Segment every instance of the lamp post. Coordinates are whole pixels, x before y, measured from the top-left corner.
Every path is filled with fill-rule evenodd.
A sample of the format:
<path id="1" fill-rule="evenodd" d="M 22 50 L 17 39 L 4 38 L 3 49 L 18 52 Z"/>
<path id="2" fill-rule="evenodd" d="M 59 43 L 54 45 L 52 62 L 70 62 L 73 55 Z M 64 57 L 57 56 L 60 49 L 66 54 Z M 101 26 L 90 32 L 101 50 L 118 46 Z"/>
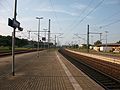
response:
<path id="1" fill-rule="evenodd" d="M 51 26 L 51 19 L 49 19 L 48 32 L 48 49 L 50 49 L 50 36 L 51 32 L 50 34 L 51 30 L 50 32 Z"/>
<path id="2" fill-rule="evenodd" d="M 38 44 L 37 48 L 38 52 L 38 58 L 39 56 L 39 47 L 40 35 L 40 20 L 44 18 L 42 17 L 37 17 L 35 18 L 39 20 L 38 25 Z"/>

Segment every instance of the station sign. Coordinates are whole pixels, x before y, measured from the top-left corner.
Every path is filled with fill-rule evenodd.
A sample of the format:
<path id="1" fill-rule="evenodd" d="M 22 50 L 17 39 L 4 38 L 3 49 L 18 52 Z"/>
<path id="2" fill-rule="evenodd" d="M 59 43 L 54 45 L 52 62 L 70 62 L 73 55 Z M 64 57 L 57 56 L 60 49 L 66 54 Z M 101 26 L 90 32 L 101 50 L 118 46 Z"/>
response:
<path id="1" fill-rule="evenodd" d="M 8 26 L 14 27 L 13 26 L 13 19 L 12 21 L 9 17 L 8 20 Z"/>
<path id="2" fill-rule="evenodd" d="M 13 20 L 9 18 L 8 19 L 8 25 L 14 28 L 19 28 L 20 27 L 20 23 L 16 20 L 13 19 Z"/>
<path id="3" fill-rule="evenodd" d="M 8 25 L 14 28 L 18 28 L 18 30 L 23 31 L 23 29 L 24 28 L 20 27 L 20 22 L 18 22 L 18 21 L 14 19 L 13 20 L 9 18 L 8 19 Z"/>
<path id="4" fill-rule="evenodd" d="M 13 19 L 13 26 L 17 28 L 20 27 L 20 23 L 16 20 Z"/>

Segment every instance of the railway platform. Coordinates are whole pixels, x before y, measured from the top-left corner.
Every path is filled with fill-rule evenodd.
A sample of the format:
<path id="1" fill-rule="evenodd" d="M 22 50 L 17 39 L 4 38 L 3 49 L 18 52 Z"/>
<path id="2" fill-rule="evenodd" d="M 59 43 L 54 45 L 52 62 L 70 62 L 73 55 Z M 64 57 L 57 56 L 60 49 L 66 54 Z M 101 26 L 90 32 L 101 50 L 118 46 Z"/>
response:
<path id="1" fill-rule="evenodd" d="M 120 58 L 110 57 L 106 56 L 98 55 L 87 53 L 79 52 L 67 49 L 65 50 L 72 52 L 73 52 L 77 54 L 79 54 L 85 56 L 94 58 L 99 59 L 105 61 L 112 62 L 110 63 L 120 64 Z"/>
<path id="2" fill-rule="evenodd" d="M 3 76 L 1 77 L 0 78 L 0 90 L 104 90 L 103 88 L 90 78 L 81 71 L 79 70 L 65 58 L 59 53 L 55 50 L 52 50 L 48 51 L 42 51 L 39 53 L 39 57 L 37 57 L 38 52 L 34 52 L 27 54 L 16 55 L 16 67 L 15 76 L 12 76 L 11 73 L 6 74 L 8 75 L 3 75 L 0 73 Z M 9 62 L 5 65 L 0 64 L 0 70 L 1 72 L 4 70 L 10 72 L 10 69 L 6 69 L 5 67 L 12 64 Z M 7 61 L 8 61 L 12 58 L 7 57 L 6 59 L 5 57 L 0 60 L 1 61 L 2 59 L 2 62 Z M 18 67 L 20 68 L 17 68 Z"/>

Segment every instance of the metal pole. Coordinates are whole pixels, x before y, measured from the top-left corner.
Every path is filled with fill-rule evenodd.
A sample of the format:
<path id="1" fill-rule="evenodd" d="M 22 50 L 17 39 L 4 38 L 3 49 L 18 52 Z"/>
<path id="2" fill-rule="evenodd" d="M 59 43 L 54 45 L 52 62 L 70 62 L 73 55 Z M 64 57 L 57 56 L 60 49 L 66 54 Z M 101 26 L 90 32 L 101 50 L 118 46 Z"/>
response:
<path id="1" fill-rule="evenodd" d="M 102 33 L 100 33 L 100 43 L 102 40 L 101 41 Z"/>
<path id="2" fill-rule="evenodd" d="M 39 56 L 39 45 L 40 37 L 39 39 L 40 35 L 40 20 L 39 18 L 38 29 L 38 49 L 37 47 L 38 51 L 38 58 Z"/>
<path id="3" fill-rule="evenodd" d="M 91 36 L 91 45 L 93 45 L 93 36 Z"/>
<path id="4" fill-rule="evenodd" d="M 14 54 L 15 50 L 15 29 L 17 28 L 14 28 L 12 34 L 12 75 L 15 76 L 15 61 L 14 63 L 15 59 L 15 52 Z M 14 15 L 14 20 L 16 20 L 17 13 L 16 9 L 17 11 L 17 0 L 15 0 L 15 4 Z"/>
<path id="5" fill-rule="evenodd" d="M 106 46 L 105 53 L 107 50 L 107 35 L 108 31 L 105 31 L 106 35 Z"/>
<path id="6" fill-rule="evenodd" d="M 56 34 L 55 36 L 55 49 L 56 47 Z"/>
<path id="7" fill-rule="evenodd" d="M 50 48 L 50 44 L 49 46 L 50 40 L 50 26 L 51 20 L 49 18 L 49 22 L 48 31 L 48 48 Z"/>
<path id="8" fill-rule="evenodd" d="M 59 46 L 59 37 L 57 37 L 57 46 Z"/>
<path id="9" fill-rule="evenodd" d="M 89 54 L 89 24 L 87 27 L 87 51 Z"/>
<path id="10" fill-rule="evenodd" d="M 46 41 L 46 35 L 47 29 L 42 29 L 45 30 L 45 37 L 44 48 L 45 50 L 45 46 L 46 44 L 45 45 Z"/>
<path id="11" fill-rule="evenodd" d="M 40 43 L 39 45 L 40 37 L 40 19 L 43 19 L 43 17 L 40 18 L 38 17 L 35 18 L 39 20 L 38 27 L 38 47 L 37 45 L 38 56 L 39 58 L 39 50 L 40 46 L 39 48 Z"/>

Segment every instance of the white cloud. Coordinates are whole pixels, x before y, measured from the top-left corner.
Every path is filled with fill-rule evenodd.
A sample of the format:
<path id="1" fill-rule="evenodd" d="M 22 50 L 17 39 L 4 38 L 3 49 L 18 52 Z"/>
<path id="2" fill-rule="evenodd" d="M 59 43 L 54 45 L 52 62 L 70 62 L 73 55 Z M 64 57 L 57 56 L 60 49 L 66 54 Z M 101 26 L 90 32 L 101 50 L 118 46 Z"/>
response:
<path id="1" fill-rule="evenodd" d="M 72 11 L 71 12 L 71 8 L 70 10 L 71 6 L 68 11 L 66 8 L 65 10 L 66 6 L 58 5 L 60 4 L 56 5 L 54 5 L 56 4 L 52 5 L 48 2 L 44 2 L 40 4 L 39 7 L 35 8 L 34 11 L 43 12 L 54 13 L 55 12 L 69 15 L 73 16 L 77 16 L 78 14 L 78 12 Z"/>
<path id="2" fill-rule="evenodd" d="M 66 10 L 60 9 L 56 9 L 54 10 L 50 8 L 45 8 L 41 9 L 37 9 L 34 11 L 47 12 L 54 12 L 66 14 L 73 16 L 77 16 L 79 14 L 72 12 L 70 12 Z"/>

